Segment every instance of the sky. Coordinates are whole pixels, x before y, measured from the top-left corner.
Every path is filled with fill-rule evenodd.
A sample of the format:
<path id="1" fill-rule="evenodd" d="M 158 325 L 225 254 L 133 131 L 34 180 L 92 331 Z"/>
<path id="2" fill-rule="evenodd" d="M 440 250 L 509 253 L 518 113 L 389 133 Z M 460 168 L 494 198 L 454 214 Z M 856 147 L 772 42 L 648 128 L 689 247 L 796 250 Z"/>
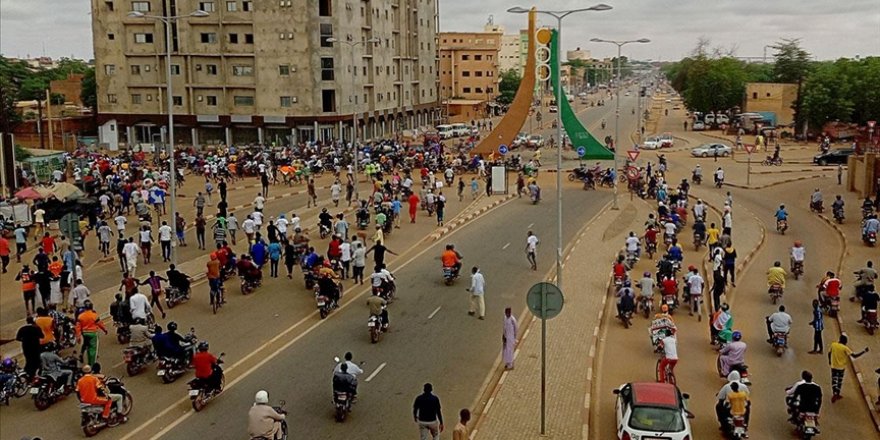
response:
<path id="1" fill-rule="evenodd" d="M 579 48 L 590 50 L 596 58 L 616 55 L 616 46 L 588 42 L 592 38 L 623 40 L 646 38 L 653 40 L 650 44 L 632 44 L 624 47 L 624 55 L 643 60 L 678 60 L 691 52 L 699 38 L 708 38 L 712 45 L 741 57 L 763 57 L 764 46 L 785 38 L 800 38 L 804 48 L 820 60 L 860 56 L 880 56 L 880 2 L 873 0 L 606 0 L 614 9 L 603 12 L 586 12 L 566 17 L 563 27 L 563 50 Z M 39 56 L 93 58 L 90 18 L 90 0 L 0 0 L 0 54 L 11 57 Z M 537 6 L 541 9 L 558 10 L 587 7 L 596 4 L 589 0 L 535 0 L 518 3 L 514 0 L 440 0 L 441 31 L 479 31 L 491 16 L 511 34 L 526 25 L 526 15 L 506 13 L 511 6 Z M 544 16 L 540 24 L 555 26 L 557 20 Z"/>

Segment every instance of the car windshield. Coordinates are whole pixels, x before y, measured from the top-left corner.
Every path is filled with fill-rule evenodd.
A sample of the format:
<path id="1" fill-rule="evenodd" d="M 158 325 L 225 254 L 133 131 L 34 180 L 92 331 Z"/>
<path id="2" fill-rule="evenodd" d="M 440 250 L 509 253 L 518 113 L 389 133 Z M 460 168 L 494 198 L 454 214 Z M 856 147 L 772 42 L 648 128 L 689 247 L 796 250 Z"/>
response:
<path id="1" fill-rule="evenodd" d="M 640 406 L 634 406 L 632 409 L 632 414 L 629 421 L 629 426 L 634 429 L 643 431 L 660 432 L 679 432 L 684 430 L 684 421 L 679 410 L 668 408 L 664 408 Z"/>

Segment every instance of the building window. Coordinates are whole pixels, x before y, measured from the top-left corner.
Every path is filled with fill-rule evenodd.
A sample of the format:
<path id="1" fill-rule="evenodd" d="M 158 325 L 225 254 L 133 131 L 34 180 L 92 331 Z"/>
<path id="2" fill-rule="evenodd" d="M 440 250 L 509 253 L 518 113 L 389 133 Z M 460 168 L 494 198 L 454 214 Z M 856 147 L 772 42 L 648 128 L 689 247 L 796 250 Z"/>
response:
<path id="1" fill-rule="evenodd" d="M 481 71 L 475 71 L 475 76 L 477 77 L 481 77 L 483 76 L 483 72 Z"/>
<path id="2" fill-rule="evenodd" d="M 489 87 L 486 89 L 487 93 L 492 93 L 494 92 L 494 88 L 493 87 Z"/>
<path id="3" fill-rule="evenodd" d="M 468 71 L 462 71 L 462 76 L 464 77 L 468 77 L 472 76 L 469 74 L 472 72 Z"/>
<path id="4" fill-rule="evenodd" d="M 206 97 L 206 102 L 208 106 L 217 106 L 217 97 L 213 95 L 210 95 Z"/>
<path id="5" fill-rule="evenodd" d="M 138 105 L 142 103 L 142 95 L 138 94 L 133 94 L 130 96 L 131 100 L 131 104 L 136 105 Z"/>
<path id="6" fill-rule="evenodd" d="M 150 12 L 151 8 L 150 7 L 150 3 L 147 1 L 135 1 L 131 3 L 132 11 L 143 12 Z"/>
<path id="7" fill-rule="evenodd" d="M 234 33 L 230 33 L 229 35 L 228 33 L 229 43 L 233 44 L 237 44 L 238 42 L 238 34 Z"/>
<path id="8" fill-rule="evenodd" d="M 171 71 L 172 75 L 180 75 L 180 65 L 173 65 L 175 64 L 171 65 Z"/>
<path id="9" fill-rule="evenodd" d="M 244 37 L 245 44 L 254 44 L 254 35 L 252 34 L 244 34 L 245 39 Z"/>
<path id="10" fill-rule="evenodd" d="M 172 99 L 173 105 L 176 106 L 182 106 L 183 104 L 183 100 L 182 96 L 173 96 Z"/>
<path id="11" fill-rule="evenodd" d="M 290 74 L 290 66 L 288 65 L 279 65 L 279 75 L 284 76 L 289 76 Z"/>
<path id="12" fill-rule="evenodd" d="M 471 93 L 471 88 L 469 87 L 464 87 L 463 89 L 463 93 Z"/>
<path id="13" fill-rule="evenodd" d="M 476 88 L 475 89 L 475 93 L 483 93 L 483 92 L 482 88 L 478 87 Z"/>
<path id="14" fill-rule="evenodd" d="M 106 64 L 105 67 L 105 74 L 108 75 L 114 75 L 115 73 L 115 65 L 111 64 Z"/>
<path id="15" fill-rule="evenodd" d="M 465 61 L 469 60 L 470 56 L 465 54 L 464 53 L 461 57 L 462 62 L 463 61 Z"/>
<path id="16" fill-rule="evenodd" d="M 237 2 L 235 1 L 227 1 L 226 3 L 227 7 L 227 11 L 232 12 L 236 12 L 237 10 Z"/>
<path id="17" fill-rule="evenodd" d="M 253 106 L 254 104 L 254 97 L 252 96 L 234 96 L 234 105 L 237 106 Z"/>
<path id="18" fill-rule="evenodd" d="M 111 104 L 116 104 L 117 102 L 117 96 L 114 94 L 106 94 L 107 102 Z"/>
<path id="19" fill-rule="evenodd" d="M 207 12 L 215 12 L 215 6 L 213 1 L 202 1 L 204 2 L 199 2 L 199 9 L 204 11 Z"/>
<path id="20" fill-rule="evenodd" d="M 140 75 L 141 73 L 140 66 L 138 65 L 132 65 L 131 68 L 131 74 L 134 75 Z"/>
<path id="21" fill-rule="evenodd" d="M 292 97 L 288 96 L 281 96 L 280 99 L 280 107 L 287 108 L 292 107 Z"/>
<path id="22" fill-rule="evenodd" d="M 330 57 L 321 57 L 321 79 L 325 81 L 334 81 L 334 59 Z"/>
<path id="23" fill-rule="evenodd" d="M 474 59 L 475 61 L 479 61 L 482 60 L 482 55 L 481 55 L 477 54 L 479 55 L 474 55 Z"/>
<path id="24" fill-rule="evenodd" d="M 151 33 L 135 33 L 135 42 L 141 44 L 153 43 L 153 34 Z"/>
<path id="25" fill-rule="evenodd" d="M 207 64 L 205 67 L 208 75 L 217 75 L 218 73 L 218 66 L 215 64 Z"/>
<path id="26" fill-rule="evenodd" d="M 245 11 L 249 12 L 254 10 L 253 6 L 253 2 L 247 0 L 242 2 L 242 10 Z"/>
<path id="27" fill-rule="evenodd" d="M 753 99 L 757 99 L 757 92 L 753 92 L 753 96 L 752 97 Z"/>
<path id="28" fill-rule="evenodd" d="M 333 43 L 326 40 L 333 36 L 333 29 L 332 24 L 324 23 L 320 23 L 320 47 L 333 47 Z"/>
<path id="29" fill-rule="evenodd" d="M 201 33 L 200 35 L 201 39 L 201 43 L 206 43 L 213 44 L 217 42 L 217 38 L 216 33 Z"/>
<path id="30" fill-rule="evenodd" d="M 332 16 L 332 0 L 319 0 L 319 16 L 328 17 Z"/>
<path id="31" fill-rule="evenodd" d="M 233 71 L 232 69 L 233 76 L 253 76 L 253 66 L 233 66 Z"/>
<path id="32" fill-rule="evenodd" d="M 111 33 L 108 33 L 107 36 L 108 40 L 115 40 L 115 34 Z"/>
<path id="33" fill-rule="evenodd" d="M 328 90 L 322 90 L 322 112 L 336 112 L 335 90 L 330 89 Z"/>

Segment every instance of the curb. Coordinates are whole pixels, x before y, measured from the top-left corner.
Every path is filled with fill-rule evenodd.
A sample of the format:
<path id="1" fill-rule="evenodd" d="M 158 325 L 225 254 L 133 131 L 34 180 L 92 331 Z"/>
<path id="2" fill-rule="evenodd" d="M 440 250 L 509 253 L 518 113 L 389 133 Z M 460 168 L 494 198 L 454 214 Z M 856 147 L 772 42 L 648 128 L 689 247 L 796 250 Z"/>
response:
<path id="1" fill-rule="evenodd" d="M 785 169 L 780 169 L 773 171 L 752 171 L 751 174 L 763 175 L 767 175 L 787 173 L 804 173 L 813 172 L 817 170 L 825 172 L 826 171 L 835 171 L 836 168 L 823 167 L 819 168 Z M 771 167 L 770 170 L 774 170 Z"/>
<path id="2" fill-rule="evenodd" d="M 503 203 L 508 201 L 515 197 L 515 194 L 508 194 L 503 197 L 499 198 L 489 205 L 483 207 L 465 216 L 459 217 L 455 219 L 447 225 L 442 227 L 430 235 L 428 236 L 432 241 L 436 241 L 445 235 L 457 228 Z"/>
<path id="3" fill-rule="evenodd" d="M 858 382 L 864 400 L 867 406 L 876 431 L 880 432 L 880 415 L 877 414 L 878 409 L 871 397 L 868 391 L 868 387 L 865 382 L 865 378 L 857 362 L 851 361 L 850 365 Z M 842 273 L 843 261 L 848 253 L 849 241 L 846 235 L 840 227 L 832 220 L 823 214 L 816 215 L 832 228 L 839 235 L 843 242 L 843 250 L 842 255 L 838 263 L 837 273 Z M 835 320 L 837 322 L 840 334 L 846 334 L 843 318 L 839 312 Z"/>
<path id="4" fill-rule="evenodd" d="M 764 189 L 770 187 L 794 182 L 803 180 L 820 178 L 829 177 L 824 174 L 816 174 L 814 175 L 806 176 L 774 182 L 758 186 L 750 186 L 731 183 L 724 183 L 724 186 L 729 186 L 735 188 L 749 190 L 755 190 Z"/>

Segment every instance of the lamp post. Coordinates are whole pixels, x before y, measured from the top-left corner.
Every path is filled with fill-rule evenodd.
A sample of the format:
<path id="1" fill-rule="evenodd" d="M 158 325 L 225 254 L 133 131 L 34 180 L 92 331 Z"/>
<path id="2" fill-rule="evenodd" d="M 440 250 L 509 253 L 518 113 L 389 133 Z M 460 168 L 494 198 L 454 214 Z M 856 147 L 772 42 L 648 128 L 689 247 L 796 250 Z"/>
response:
<path id="1" fill-rule="evenodd" d="M 632 43 L 650 43 L 650 39 L 644 38 L 633 40 L 618 41 L 612 40 L 608 40 L 596 38 L 592 38 L 590 42 L 609 43 L 614 44 L 618 46 L 617 65 L 617 73 L 615 79 L 615 99 L 616 103 L 615 120 L 614 153 L 614 164 L 615 174 L 619 172 L 618 167 L 618 153 L 620 148 L 619 137 L 620 96 L 621 58 L 621 50 L 623 46 Z M 618 183 L 619 179 L 615 176 L 614 183 L 613 200 L 612 209 L 616 210 L 619 209 L 618 202 Z"/>
<path id="2" fill-rule="evenodd" d="M 132 11 L 127 15 L 132 18 L 140 18 L 149 19 L 162 22 L 165 26 L 166 74 L 166 94 L 168 121 L 168 141 L 166 144 L 170 159 L 170 170 L 171 204 L 172 218 L 171 225 L 174 238 L 177 236 L 176 207 L 176 187 L 177 185 L 174 147 L 173 108 L 171 56 L 172 47 L 171 44 L 172 34 L 171 29 L 173 23 L 188 18 L 193 17 L 198 18 L 207 17 L 211 14 L 203 10 L 196 10 L 186 15 L 170 16 L 147 15 L 139 11 Z M 177 246 L 172 245 L 171 258 L 173 264 L 177 265 Z"/>
<path id="3" fill-rule="evenodd" d="M 557 183 L 557 241 L 556 264 L 556 286 L 562 286 L 562 251 L 563 247 L 562 228 L 562 151 L 563 143 L 561 113 L 557 108 L 556 116 L 558 145 L 557 150 L 556 179 Z M 561 48 L 562 20 L 571 14 L 589 11 L 605 11 L 613 8 L 608 5 L 601 3 L 590 7 L 568 10 L 555 11 L 551 10 L 534 10 L 540 14 L 549 15 L 557 20 L 557 32 L 555 69 L 556 97 L 557 106 L 561 106 L 564 96 L 561 89 Z M 546 420 L 546 355 L 545 351 L 546 341 L 546 319 L 542 319 L 542 357 L 541 380 L 541 435 L 545 434 Z M 532 10 L 521 7 L 512 7 L 506 11 L 512 13 L 528 13 Z"/>
<path id="4" fill-rule="evenodd" d="M 352 134 L 351 138 L 353 170 L 353 189 L 355 201 L 359 201 L 358 184 L 358 173 L 357 175 L 358 163 L 357 134 L 357 105 L 354 100 L 356 83 L 355 78 L 356 72 L 355 59 L 355 47 L 369 43 L 374 44 L 382 41 L 378 38 L 374 37 L 366 40 L 358 41 L 354 41 L 340 40 L 334 37 L 326 38 L 326 41 L 332 43 L 340 43 L 348 45 L 351 53 L 351 59 L 352 73 L 351 77 L 352 83 L 352 98 L 351 102 L 352 108 Z"/>

